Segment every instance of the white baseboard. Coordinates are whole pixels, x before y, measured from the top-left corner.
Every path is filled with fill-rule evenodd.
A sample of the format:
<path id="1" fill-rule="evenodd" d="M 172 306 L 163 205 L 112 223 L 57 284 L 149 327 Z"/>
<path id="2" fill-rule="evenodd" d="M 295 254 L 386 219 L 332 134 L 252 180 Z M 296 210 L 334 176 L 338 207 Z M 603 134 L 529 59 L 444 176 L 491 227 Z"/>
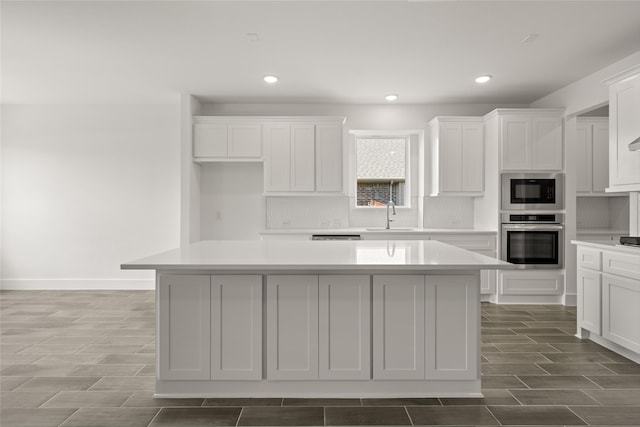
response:
<path id="1" fill-rule="evenodd" d="M 0 290 L 155 290 L 155 283 L 154 279 L 2 279 L 0 282 Z"/>

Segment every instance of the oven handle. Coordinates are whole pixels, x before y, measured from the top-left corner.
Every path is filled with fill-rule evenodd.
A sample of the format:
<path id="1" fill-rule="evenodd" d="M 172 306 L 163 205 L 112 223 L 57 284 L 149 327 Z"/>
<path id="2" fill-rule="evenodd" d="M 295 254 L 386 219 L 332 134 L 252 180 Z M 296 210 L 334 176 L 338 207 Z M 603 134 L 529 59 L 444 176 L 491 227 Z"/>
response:
<path id="1" fill-rule="evenodd" d="M 535 225 L 513 224 L 503 224 L 502 227 L 506 230 L 535 230 L 546 231 L 563 230 L 564 226 L 562 225 Z"/>

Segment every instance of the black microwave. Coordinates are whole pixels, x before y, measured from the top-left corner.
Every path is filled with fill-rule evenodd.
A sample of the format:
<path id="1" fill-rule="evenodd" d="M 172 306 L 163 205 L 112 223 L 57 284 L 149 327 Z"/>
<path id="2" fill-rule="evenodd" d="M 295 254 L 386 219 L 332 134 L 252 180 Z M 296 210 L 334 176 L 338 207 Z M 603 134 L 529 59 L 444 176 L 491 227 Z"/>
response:
<path id="1" fill-rule="evenodd" d="M 556 211 L 564 209 L 564 175 L 560 173 L 506 173 L 501 175 L 501 201 L 502 210 L 506 211 L 513 210 L 551 210 Z"/>

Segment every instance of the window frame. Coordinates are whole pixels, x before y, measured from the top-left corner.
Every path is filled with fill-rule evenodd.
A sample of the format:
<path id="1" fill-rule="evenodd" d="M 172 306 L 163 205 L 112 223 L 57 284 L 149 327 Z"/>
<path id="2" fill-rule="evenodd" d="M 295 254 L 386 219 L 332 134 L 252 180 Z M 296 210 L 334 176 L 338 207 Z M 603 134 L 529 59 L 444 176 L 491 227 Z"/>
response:
<path id="1" fill-rule="evenodd" d="M 421 170 L 424 163 L 424 129 L 352 129 L 348 130 L 349 140 L 348 148 L 349 158 L 349 169 L 347 175 L 349 180 L 347 186 L 348 195 L 350 199 L 349 204 L 350 211 L 360 219 L 367 217 L 366 212 L 375 212 L 386 208 L 386 206 L 357 206 L 357 173 L 356 142 L 357 138 L 372 138 L 376 137 L 389 138 L 406 138 L 407 144 L 405 153 L 406 159 L 406 187 L 405 191 L 406 205 L 397 207 L 398 211 L 420 211 L 420 199 L 424 190 L 424 184 L 419 181 L 424 179 L 424 174 Z M 358 213 L 362 213 L 366 217 L 363 217 Z"/>
<path id="2" fill-rule="evenodd" d="M 408 208 L 412 208 L 411 201 L 412 174 L 411 161 L 411 135 L 404 132 L 384 131 L 368 131 L 371 133 L 358 133 L 354 134 L 353 142 L 354 156 L 354 173 L 350 183 L 353 190 L 354 199 L 354 203 L 353 207 L 357 209 L 386 208 L 386 206 L 366 206 L 357 204 L 358 196 L 358 177 L 357 175 L 358 169 L 357 144 L 359 139 L 400 139 L 404 140 L 404 161 L 405 173 L 403 193 L 403 203 L 396 205 L 397 209 Z"/>

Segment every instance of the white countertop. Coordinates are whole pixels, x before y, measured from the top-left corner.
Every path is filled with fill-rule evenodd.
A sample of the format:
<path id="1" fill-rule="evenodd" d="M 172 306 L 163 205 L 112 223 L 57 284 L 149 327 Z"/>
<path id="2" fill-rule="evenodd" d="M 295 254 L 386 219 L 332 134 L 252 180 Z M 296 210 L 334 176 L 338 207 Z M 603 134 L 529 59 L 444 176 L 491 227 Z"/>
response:
<path id="1" fill-rule="evenodd" d="M 488 269 L 513 269 L 514 265 L 505 262 L 434 240 L 311 241 L 307 240 L 215 240 L 198 242 L 188 246 L 122 264 L 121 269 L 192 270 L 244 271 L 262 272 L 299 270 L 316 271 L 357 271 L 361 272 L 384 271 L 473 270 Z"/>
<path id="2" fill-rule="evenodd" d="M 629 254 L 640 255 L 640 247 L 624 245 L 620 245 L 619 242 L 613 241 L 600 241 L 596 242 L 592 241 L 576 240 L 571 240 L 571 243 L 576 245 L 583 246 L 592 247 L 601 250 L 615 251 Z"/>
<path id="3" fill-rule="evenodd" d="M 494 235 L 498 233 L 496 231 L 469 229 L 443 229 L 408 227 L 397 226 L 396 229 L 392 226 L 389 230 L 382 227 L 356 227 L 332 229 L 271 229 L 262 231 L 260 234 L 264 235 L 283 234 L 327 234 L 334 235 L 357 234 L 394 234 L 398 235 L 407 234 L 487 234 Z"/>

